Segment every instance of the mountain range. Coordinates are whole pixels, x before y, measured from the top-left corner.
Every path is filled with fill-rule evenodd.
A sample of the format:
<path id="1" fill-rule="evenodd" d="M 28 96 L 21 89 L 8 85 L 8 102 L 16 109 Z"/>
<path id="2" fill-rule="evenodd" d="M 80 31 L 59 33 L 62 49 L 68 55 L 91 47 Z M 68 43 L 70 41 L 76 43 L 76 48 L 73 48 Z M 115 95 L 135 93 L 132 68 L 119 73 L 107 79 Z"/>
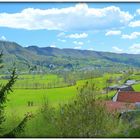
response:
<path id="1" fill-rule="evenodd" d="M 86 50 L 68 49 L 62 49 L 50 47 L 45 47 L 33 46 L 23 47 L 17 43 L 15 42 L 4 41 L 0 41 L 0 49 L 3 53 L 3 60 L 5 65 L 7 69 L 9 68 L 15 63 L 17 68 L 21 71 L 26 71 L 29 69 L 33 68 L 38 68 L 41 70 L 49 70 L 53 71 L 64 70 L 89 70 L 101 68 L 112 68 L 135 67 L 140 67 L 140 54 L 128 54 L 122 53 L 122 54 L 107 52 L 102 52 Z"/>

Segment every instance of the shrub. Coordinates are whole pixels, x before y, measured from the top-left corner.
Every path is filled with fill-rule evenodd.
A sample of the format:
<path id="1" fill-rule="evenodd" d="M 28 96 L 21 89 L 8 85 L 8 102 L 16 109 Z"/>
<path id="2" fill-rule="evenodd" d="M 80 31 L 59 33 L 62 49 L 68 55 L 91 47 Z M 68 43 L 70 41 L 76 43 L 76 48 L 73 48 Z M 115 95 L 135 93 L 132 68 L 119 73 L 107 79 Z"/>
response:
<path id="1" fill-rule="evenodd" d="M 118 122 L 118 121 L 112 114 L 107 111 L 102 101 L 96 100 L 95 97 L 97 95 L 97 91 L 94 90 L 96 89 L 95 85 L 86 83 L 80 90 L 79 88 L 79 93 L 76 99 L 67 104 L 63 105 L 59 105 L 61 106 L 56 110 L 51 108 L 47 105 L 48 104 L 44 105 L 43 111 L 44 117 L 48 126 L 52 125 L 54 129 L 51 129 L 52 131 L 55 130 L 53 135 L 59 137 L 108 137 L 112 131 L 117 126 Z"/>

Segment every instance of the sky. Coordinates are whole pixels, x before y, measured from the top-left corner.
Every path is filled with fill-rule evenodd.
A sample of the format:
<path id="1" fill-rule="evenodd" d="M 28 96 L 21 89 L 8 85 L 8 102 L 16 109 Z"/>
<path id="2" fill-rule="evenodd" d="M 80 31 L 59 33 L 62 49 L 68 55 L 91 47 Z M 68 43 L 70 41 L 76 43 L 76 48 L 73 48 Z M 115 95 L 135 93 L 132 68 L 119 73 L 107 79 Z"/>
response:
<path id="1" fill-rule="evenodd" d="M 85 50 L 105 51 L 108 52 L 123 53 L 140 54 L 140 3 L 94 3 L 63 3 L 49 3 L 0 3 L 0 40 L 11 41 L 16 42 L 24 47 L 35 45 L 41 47 L 48 47 L 46 46 L 61 48 L 69 48 Z"/>

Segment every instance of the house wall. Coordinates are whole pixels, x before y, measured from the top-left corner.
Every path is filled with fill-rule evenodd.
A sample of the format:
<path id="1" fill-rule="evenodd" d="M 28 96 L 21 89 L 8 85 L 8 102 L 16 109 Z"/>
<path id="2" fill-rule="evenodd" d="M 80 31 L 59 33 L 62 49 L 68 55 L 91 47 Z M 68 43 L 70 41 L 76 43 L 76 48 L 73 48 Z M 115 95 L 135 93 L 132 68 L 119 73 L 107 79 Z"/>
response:
<path id="1" fill-rule="evenodd" d="M 114 101 L 112 102 L 116 102 L 117 101 L 118 93 L 116 93 L 112 100 Z"/>

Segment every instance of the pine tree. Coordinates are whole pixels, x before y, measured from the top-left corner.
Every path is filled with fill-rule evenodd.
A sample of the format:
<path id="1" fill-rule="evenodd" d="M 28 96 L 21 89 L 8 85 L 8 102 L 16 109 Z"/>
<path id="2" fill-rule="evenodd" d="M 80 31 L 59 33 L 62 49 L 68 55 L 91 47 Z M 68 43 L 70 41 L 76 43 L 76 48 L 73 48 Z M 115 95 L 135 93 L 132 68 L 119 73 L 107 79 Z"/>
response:
<path id="1" fill-rule="evenodd" d="M 2 128 L 2 124 L 5 120 L 4 110 L 5 106 L 5 102 L 6 103 L 8 99 L 7 100 L 7 95 L 12 92 L 13 92 L 12 89 L 13 86 L 18 77 L 16 73 L 16 69 L 15 67 L 10 71 L 12 71 L 10 77 L 9 82 L 8 80 L 7 84 L 3 85 L 4 84 L 0 84 L 0 131 Z M 18 125 L 9 132 L 5 134 L 0 136 L 1 137 L 12 137 L 12 138 L 17 136 L 19 134 L 24 131 L 24 128 L 28 120 L 33 117 L 33 114 L 28 112 L 21 121 Z M 0 56 L 0 69 L 3 68 L 2 59 L 3 54 L 1 51 Z"/>
<path id="2" fill-rule="evenodd" d="M 2 124 L 5 120 L 4 112 L 5 104 L 7 101 L 7 96 L 11 91 L 12 93 L 12 88 L 17 78 L 16 69 L 17 68 L 13 68 L 12 72 L 11 73 L 9 81 L 8 80 L 7 84 L 3 85 L 4 84 L 0 84 L 0 129 L 2 129 L 1 124 L 2 126 Z M 0 56 L 0 68 L 3 68 L 2 59 L 3 54 L 1 51 Z"/>

